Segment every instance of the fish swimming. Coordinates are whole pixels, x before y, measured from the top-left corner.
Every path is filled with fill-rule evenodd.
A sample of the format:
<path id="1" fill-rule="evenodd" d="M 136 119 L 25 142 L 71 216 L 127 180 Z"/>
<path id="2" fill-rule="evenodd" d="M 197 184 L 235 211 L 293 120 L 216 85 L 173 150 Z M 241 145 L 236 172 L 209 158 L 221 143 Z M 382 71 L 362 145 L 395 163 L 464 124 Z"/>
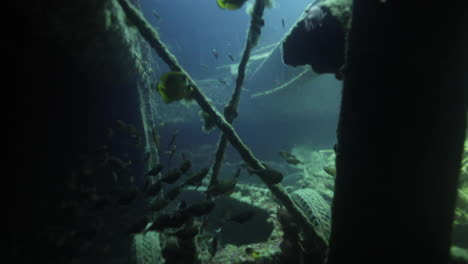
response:
<path id="1" fill-rule="evenodd" d="M 209 168 L 203 168 L 196 174 L 187 179 L 184 185 L 195 186 L 200 186 L 202 183 L 202 181 L 209 171 Z"/>
<path id="2" fill-rule="evenodd" d="M 178 134 L 179 134 L 179 130 L 177 128 L 172 135 L 171 138 L 171 139 L 168 145 L 168 148 L 172 146 L 175 142 L 175 140 Z"/>
<path id="3" fill-rule="evenodd" d="M 292 155 L 292 154 L 289 153 L 285 151 L 280 151 L 279 154 L 281 157 L 285 159 Z"/>
<path id="4" fill-rule="evenodd" d="M 172 214 L 165 214 L 161 215 L 154 220 L 152 224 L 148 229 L 149 230 L 163 231 L 165 228 L 176 228 L 180 227 L 186 223 L 191 217 L 191 216 L 183 214 L 180 213 L 180 212 L 176 212 Z"/>
<path id="5" fill-rule="evenodd" d="M 174 200 L 179 195 L 183 188 L 183 186 L 177 186 L 170 190 L 166 193 L 166 198 L 169 200 Z"/>
<path id="6" fill-rule="evenodd" d="M 177 148 L 176 147 L 174 144 L 171 149 L 171 150 L 165 152 L 168 154 L 169 154 L 168 162 L 169 164 L 171 160 L 175 153 Z"/>
<path id="7" fill-rule="evenodd" d="M 161 210 L 166 207 L 169 203 L 169 202 L 170 201 L 163 197 L 155 199 L 149 204 L 149 209 L 153 211 L 157 212 Z"/>
<path id="8" fill-rule="evenodd" d="M 285 29 L 285 22 L 283 18 L 281 19 L 283 30 Z"/>
<path id="9" fill-rule="evenodd" d="M 216 60 L 217 58 L 218 60 L 219 55 L 216 49 L 213 49 L 212 52 Z"/>
<path id="10" fill-rule="evenodd" d="M 215 203 L 213 201 L 209 200 L 204 200 L 204 201 L 194 204 L 181 211 L 182 214 L 187 214 L 191 216 L 202 216 L 207 214 L 211 212 L 214 208 L 215 207 Z"/>
<path id="11" fill-rule="evenodd" d="M 188 77 L 184 73 L 175 71 L 171 71 L 164 74 L 160 79 L 155 88 L 158 92 L 166 104 L 183 99 L 187 100 L 191 100 L 191 95 L 192 89 Z"/>
<path id="12" fill-rule="evenodd" d="M 131 160 L 125 161 L 117 157 L 113 156 L 112 156 L 110 157 L 109 157 L 108 161 L 113 168 L 119 171 L 127 170 L 130 165 L 132 165 L 133 162 Z"/>
<path id="13" fill-rule="evenodd" d="M 179 195 L 182 190 L 183 186 L 181 185 L 182 186 L 178 186 L 173 188 L 166 193 L 166 198 L 171 201 L 178 197 Z"/>
<path id="14" fill-rule="evenodd" d="M 206 192 L 207 194 L 212 196 L 225 195 L 230 195 L 234 190 L 236 186 L 237 182 L 236 180 L 223 180 L 214 186 L 210 187 Z"/>
<path id="15" fill-rule="evenodd" d="M 217 3 L 220 8 L 231 10 L 236 10 L 240 8 L 244 5 L 247 0 L 217 0 Z"/>
<path id="16" fill-rule="evenodd" d="M 146 191 L 144 195 L 145 198 L 154 196 L 158 194 L 161 191 L 162 187 L 162 183 L 159 181 L 157 181 L 157 182 L 147 187 Z"/>
<path id="17" fill-rule="evenodd" d="M 210 258 L 211 261 L 215 255 L 216 255 L 218 247 L 218 237 L 219 236 L 215 235 L 212 240 L 210 249 L 209 249 L 211 257 Z"/>
<path id="18" fill-rule="evenodd" d="M 159 148 L 160 150 L 160 137 L 158 131 L 156 127 L 154 127 L 152 131 L 152 137 L 155 144 L 158 150 Z"/>
<path id="19" fill-rule="evenodd" d="M 177 169 L 172 169 L 168 174 L 162 177 L 160 181 L 164 183 L 171 184 L 172 184 L 178 180 L 182 174 L 182 173 L 179 169 L 175 168 Z"/>
<path id="20" fill-rule="evenodd" d="M 182 174 L 184 174 L 190 169 L 191 165 L 191 161 L 187 159 L 187 161 L 186 159 L 182 165 L 181 165 L 179 169 Z"/>
<path id="21" fill-rule="evenodd" d="M 203 128 L 202 128 L 204 132 L 208 132 L 215 128 L 216 126 L 216 120 L 209 114 L 202 110 L 200 110 L 199 113 L 199 115 L 204 124 L 203 123 Z"/>
<path id="22" fill-rule="evenodd" d="M 175 232 L 169 233 L 167 233 L 168 235 L 175 236 L 178 238 L 182 240 L 187 240 L 191 239 L 196 236 L 199 232 L 199 230 L 198 226 L 192 225 L 182 228 L 182 229 Z"/>
<path id="23" fill-rule="evenodd" d="M 241 224 L 243 224 L 253 219 L 256 214 L 254 210 L 247 210 L 236 214 L 235 215 L 226 217 L 226 221 L 230 221 L 235 222 Z"/>
<path id="24" fill-rule="evenodd" d="M 303 164 L 302 161 L 299 160 L 295 157 L 288 157 L 286 160 L 287 163 L 294 165 Z"/>
<path id="25" fill-rule="evenodd" d="M 209 69 L 208 65 L 204 64 L 200 64 L 203 68 L 208 69 Z"/>
<path id="26" fill-rule="evenodd" d="M 157 10 L 152 10 L 152 13 L 153 15 L 156 19 L 158 22 L 161 18 L 160 15 L 155 11 Z"/>
<path id="27" fill-rule="evenodd" d="M 260 170 L 255 170 L 249 167 L 248 166 L 248 170 L 252 173 L 259 175 L 265 183 L 270 184 L 276 184 L 281 182 L 283 178 L 283 177 L 282 173 L 278 171 L 273 169 L 264 163 L 262 163 L 265 168 L 266 169 Z"/>
<path id="28" fill-rule="evenodd" d="M 187 205 L 185 200 L 184 200 L 179 204 L 178 209 L 179 210 L 183 210 L 187 208 Z"/>
<path id="29" fill-rule="evenodd" d="M 224 79 L 220 78 L 218 78 L 218 82 L 219 82 L 224 85 L 227 85 L 227 83 Z"/>
<path id="30" fill-rule="evenodd" d="M 245 249 L 245 253 L 251 257 L 255 259 L 257 259 L 261 257 L 261 254 L 257 251 L 250 247 L 246 247 Z"/>
<path id="31" fill-rule="evenodd" d="M 145 174 L 147 176 L 157 176 L 161 171 L 163 167 L 161 164 L 157 164 L 155 167 Z"/>
<path id="32" fill-rule="evenodd" d="M 287 162 L 290 164 L 296 165 L 299 164 L 303 164 L 303 162 L 297 159 L 296 156 L 293 155 L 285 151 L 280 151 L 279 153 L 282 158 Z"/>
<path id="33" fill-rule="evenodd" d="M 143 159 L 146 163 L 147 162 L 151 156 L 151 152 L 147 151 L 144 153 Z"/>
<path id="34" fill-rule="evenodd" d="M 232 55 L 228 54 L 230 55 L 228 55 L 231 61 L 234 62 L 235 61 Z"/>
<path id="35" fill-rule="evenodd" d="M 239 178 L 241 171 L 242 167 L 239 166 L 236 171 L 233 177 L 235 179 Z"/>
<path id="36" fill-rule="evenodd" d="M 336 177 L 336 168 L 330 167 L 324 167 L 323 169 L 327 174 L 331 176 Z"/>

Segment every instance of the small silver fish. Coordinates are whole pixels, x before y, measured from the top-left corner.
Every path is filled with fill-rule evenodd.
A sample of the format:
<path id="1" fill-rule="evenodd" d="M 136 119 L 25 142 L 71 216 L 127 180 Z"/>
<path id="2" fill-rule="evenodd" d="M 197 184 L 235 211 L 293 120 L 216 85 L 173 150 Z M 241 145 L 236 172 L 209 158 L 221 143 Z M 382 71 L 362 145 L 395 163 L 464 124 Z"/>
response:
<path id="1" fill-rule="evenodd" d="M 176 129 L 172 135 L 171 139 L 169 143 L 168 148 L 172 146 L 174 143 L 176 138 L 179 133 L 179 129 Z"/>
<path id="2" fill-rule="evenodd" d="M 160 15 L 155 11 L 157 10 L 152 10 L 153 15 L 156 19 L 158 22 L 161 18 Z"/>
<path id="3" fill-rule="evenodd" d="M 239 178 L 241 171 L 242 167 L 239 166 L 236 171 L 233 177 L 235 179 Z"/>
<path id="4" fill-rule="evenodd" d="M 219 82 L 224 85 L 227 85 L 227 83 L 224 79 L 220 78 L 218 78 L 218 82 Z"/>
<path id="5" fill-rule="evenodd" d="M 211 261 L 216 254 L 218 247 L 218 237 L 219 236 L 215 235 L 212 240 L 210 250 L 211 257 L 210 260 Z"/>

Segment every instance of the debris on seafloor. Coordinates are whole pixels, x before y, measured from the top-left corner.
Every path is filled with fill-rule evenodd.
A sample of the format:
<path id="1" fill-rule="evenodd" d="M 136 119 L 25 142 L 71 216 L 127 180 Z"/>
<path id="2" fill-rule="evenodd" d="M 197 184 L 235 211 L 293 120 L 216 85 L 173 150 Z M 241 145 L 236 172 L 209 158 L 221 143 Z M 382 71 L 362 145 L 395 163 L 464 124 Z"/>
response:
<path id="1" fill-rule="evenodd" d="M 260 243 L 238 246 L 228 244 L 221 249 L 218 249 L 216 256 L 212 260 L 211 264 L 246 264 L 269 263 L 279 263 L 280 259 L 281 251 L 279 246 L 281 242 L 281 238 L 277 240 L 272 240 Z"/>

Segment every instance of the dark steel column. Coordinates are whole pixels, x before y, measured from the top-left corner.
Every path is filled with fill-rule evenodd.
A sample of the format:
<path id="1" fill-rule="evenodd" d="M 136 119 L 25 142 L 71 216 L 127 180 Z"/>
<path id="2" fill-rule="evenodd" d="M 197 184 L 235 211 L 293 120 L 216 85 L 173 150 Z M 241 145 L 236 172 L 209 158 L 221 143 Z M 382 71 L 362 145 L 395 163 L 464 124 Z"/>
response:
<path id="1" fill-rule="evenodd" d="M 337 174 L 333 207 L 332 232 L 328 264 L 358 263 L 447 263 L 448 257 L 458 174 L 466 129 L 468 88 L 465 75 L 468 71 L 466 55 L 466 33 L 461 29 L 466 25 L 461 2 L 448 4 L 438 1 L 425 1 L 417 5 L 409 1 L 355 1 L 345 77 L 338 133 Z"/>

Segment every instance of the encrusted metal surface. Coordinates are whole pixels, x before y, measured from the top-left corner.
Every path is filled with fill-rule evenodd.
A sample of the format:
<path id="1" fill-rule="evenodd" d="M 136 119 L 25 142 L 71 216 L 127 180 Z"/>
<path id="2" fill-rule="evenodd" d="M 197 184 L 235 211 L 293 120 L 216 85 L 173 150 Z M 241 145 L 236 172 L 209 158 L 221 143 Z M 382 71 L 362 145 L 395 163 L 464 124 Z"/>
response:
<path id="1" fill-rule="evenodd" d="M 318 192 L 312 189 L 301 189 L 293 192 L 291 196 L 294 201 L 306 215 L 309 221 L 313 224 L 317 231 L 322 233 L 325 238 L 329 239 L 330 235 L 331 217 L 331 210 L 330 206 L 322 197 Z"/>
<path id="2" fill-rule="evenodd" d="M 134 236 L 133 247 L 134 255 L 133 253 L 134 259 L 134 264 L 147 264 L 164 263 L 160 255 L 160 251 L 159 238 L 157 232 L 147 232 L 143 234 L 138 234 Z"/>

